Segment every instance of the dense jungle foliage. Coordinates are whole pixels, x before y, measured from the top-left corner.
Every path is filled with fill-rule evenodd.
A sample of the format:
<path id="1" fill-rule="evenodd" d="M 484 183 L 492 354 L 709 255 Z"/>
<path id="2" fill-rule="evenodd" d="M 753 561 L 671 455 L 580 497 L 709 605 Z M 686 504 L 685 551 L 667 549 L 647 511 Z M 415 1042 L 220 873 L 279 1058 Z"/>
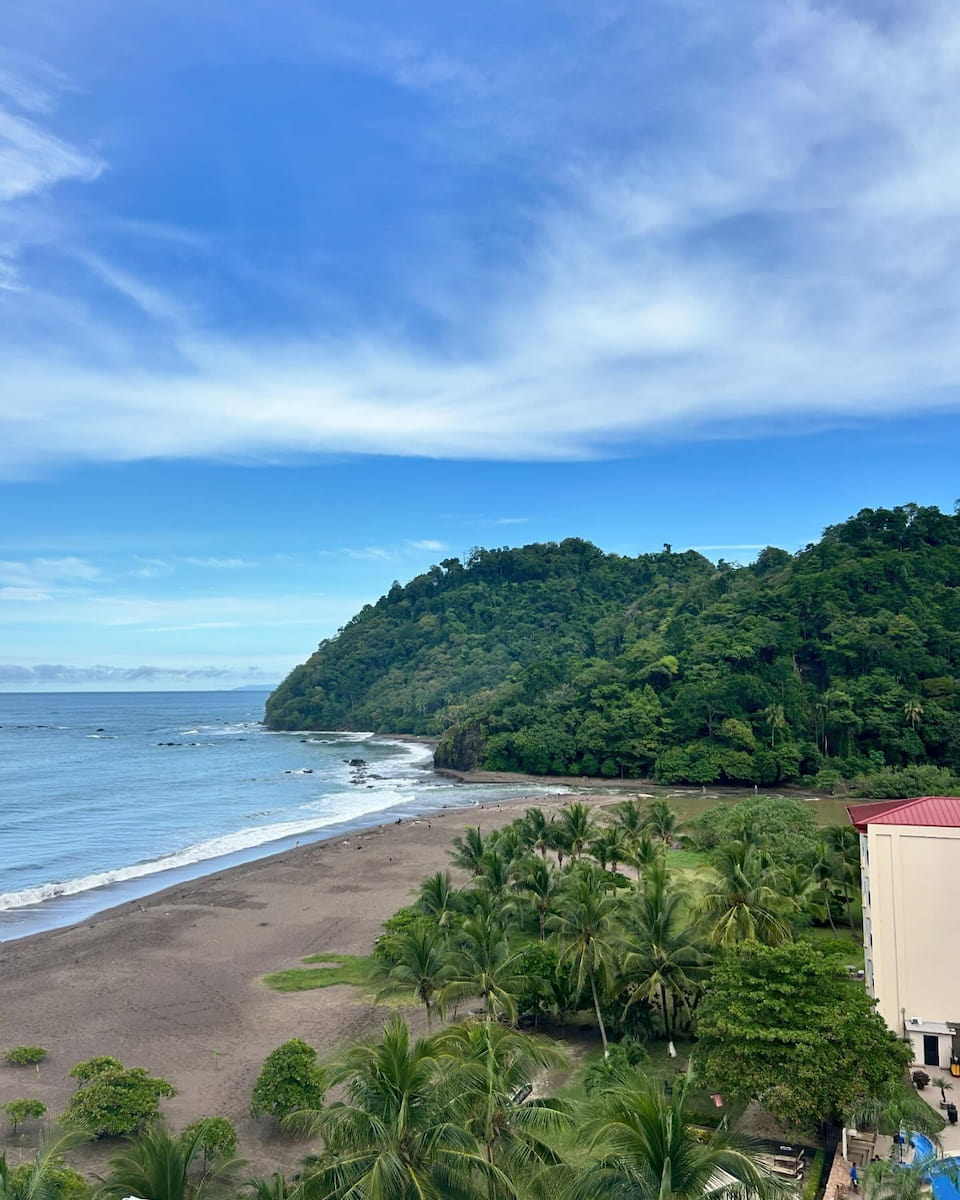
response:
<path id="1" fill-rule="evenodd" d="M 267 702 L 266 720 L 272 729 L 333 728 L 439 735 L 438 765 L 577 775 L 652 777 L 666 783 L 781 783 L 803 778 L 826 785 L 871 774 L 901 768 L 933 764 L 949 771 L 933 778 L 943 786 L 960 767 L 960 715 L 956 679 L 960 653 L 960 516 L 910 504 L 891 509 L 863 510 L 796 554 L 768 546 L 749 567 L 711 562 L 693 550 L 620 557 L 578 539 L 512 549 L 474 550 L 464 562 L 451 557 L 365 608 L 288 677 Z"/>

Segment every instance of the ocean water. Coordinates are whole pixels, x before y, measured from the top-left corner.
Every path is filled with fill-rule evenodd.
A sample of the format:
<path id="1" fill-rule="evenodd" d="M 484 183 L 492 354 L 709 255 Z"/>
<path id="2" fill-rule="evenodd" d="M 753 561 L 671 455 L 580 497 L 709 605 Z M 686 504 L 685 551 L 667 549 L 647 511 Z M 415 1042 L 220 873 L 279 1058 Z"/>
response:
<path id="1" fill-rule="evenodd" d="M 271 733 L 260 725 L 266 693 L 238 692 L 0 694 L 0 941 L 78 921 L 99 910 L 197 876 L 317 838 L 450 807 L 463 807 L 531 793 L 531 786 L 463 785 L 433 773 L 429 748 L 361 733 Z M 364 759 L 365 770 L 349 766 L 350 759 Z"/>

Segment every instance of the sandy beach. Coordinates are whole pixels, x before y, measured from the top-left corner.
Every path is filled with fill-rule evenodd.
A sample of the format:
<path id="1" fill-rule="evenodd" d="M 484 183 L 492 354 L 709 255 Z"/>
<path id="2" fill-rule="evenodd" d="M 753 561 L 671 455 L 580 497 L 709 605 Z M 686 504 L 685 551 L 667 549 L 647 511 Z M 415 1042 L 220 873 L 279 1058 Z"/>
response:
<path id="1" fill-rule="evenodd" d="M 388 1012 L 365 1002 L 348 986 L 280 994 L 260 982 L 268 972 L 299 965 L 303 956 L 325 952 L 368 953 L 383 921 L 408 901 L 423 876 L 447 865 L 450 840 L 468 823 L 489 830 L 508 822 L 532 801 L 545 808 L 561 805 L 565 797 L 540 794 L 533 798 L 461 810 L 374 828 L 352 837 L 314 843 L 213 874 L 103 912 L 85 923 L 0 945 L 0 1047 L 39 1043 L 51 1051 L 41 1070 L 0 1065 L 0 1103 L 23 1096 L 38 1096 L 57 1114 L 73 1090 L 69 1068 L 92 1055 L 111 1054 L 172 1081 L 180 1093 L 162 1106 L 176 1129 L 203 1115 L 226 1115 L 238 1126 L 242 1152 L 257 1171 L 294 1166 L 305 1148 L 274 1136 L 267 1120 L 253 1121 L 247 1112 L 252 1086 L 266 1055 L 282 1041 L 299 1035 L 328 1057 L 347 1040 L 376 1031 Z M 32 1153 L 34 1133 L 13 1136 L 5 1126 L 0 1143 L 13 1163 Z M 99 1171 L 117 1144 L 89 1147 L 76 1157 Z M 596 795 L 588 803 L 610 803 L 610 798 Z"/>

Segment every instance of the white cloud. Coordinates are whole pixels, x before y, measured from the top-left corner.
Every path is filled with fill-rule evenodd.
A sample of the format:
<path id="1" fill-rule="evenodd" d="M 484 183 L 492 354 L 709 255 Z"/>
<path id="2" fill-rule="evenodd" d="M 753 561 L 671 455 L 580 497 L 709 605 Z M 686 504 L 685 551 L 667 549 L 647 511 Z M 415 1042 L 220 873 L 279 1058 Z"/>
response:
<path id="1" fill-rule="evenodd" d="M 738 69 L 700 79 L 688 71 L 681 90 L 659 98 L 663 130 L 588 154 L 591 96 L 608 80 L 577 69 L 576 45 L 543 63 L 544 95 L 531 95 L 530 63 L 510 60 L 501 75 L 413 38 L 395 41 L 382 32 L 365 47 L 340 27 L 317 30 L 311 46 L 382 72 L 402 86 L 452 97 L 461 124 L 489 109 L 525 152 L 545 130 L 543 154 L 531 155 L 545 200 L 511 264 L 473 290 L 444 285 L 445 256 L 424 268 L 445 295 L 446 336 L 441 350 L 409 341 L 397 329 L 371 328 L 306 337 L 233 340 L 190 306 L 126 268 L 87 256 L 86 263 L 153 322 L 156 354 L 142 359 L 111 324 L 81 322 L 82 345 L 51 357 L 14 344 L 6 349 L 0 469 L 12 475 L 48 462 L 214 457 L 262 461 L 313 453 L 395 454 L 492 459 L 569 459 L 603 456 L 632 441 L 785 427 L 800 420 L 834 423 L 956 408 L 960 378 L 960 148 L 953 133 L 960 113 L 960 9 L 936 0 L 920 1 L 885 21 L 869 10 L 797 0 L 730 6 L 718 23 L 713 3 L 685 4 L 691 42 L 738 50 Z M 9 112 L 7 195 L 36 193 L 66 178 L 93 178 L 100 162 Z M 639 75 L 621 106 L 625 123 L 648 129 L 656 119 L 642 84 L 657 63 L 643 44 L 644 18 L 613 6 L 602 19 L 617 24 L 626 49 L 610 72 Z M 356 558 L 390 559 L 390 548 L 364 547 L 342 552 Z M 558 133 L 567 114 L 577 151 L 565 156 Z"/>
<path id="2" fill-rule="evenodd" d="M 189 565 L 216 570 L 230 570 L 251 568 L 257 565 L 254 561 L 240 557 L 198 557 L 188 556 L 185 560 Z"/>
<path id="3" fill-rule="evenodd" d="M 448 549 L 447 543 L 433 539 L 420 539 L 418 540 L 411 540 L 407 544 L 411 550 L 421 550 L 440 553 Z"/>

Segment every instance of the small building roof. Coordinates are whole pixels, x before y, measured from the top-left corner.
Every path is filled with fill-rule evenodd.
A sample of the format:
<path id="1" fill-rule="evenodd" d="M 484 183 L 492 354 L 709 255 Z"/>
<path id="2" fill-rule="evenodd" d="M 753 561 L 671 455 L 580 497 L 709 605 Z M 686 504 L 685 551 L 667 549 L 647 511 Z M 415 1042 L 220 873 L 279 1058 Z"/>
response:
<path id="1" fill-rule="evenodd" d="M 927 796 L 901 800 L 875 802 L 847 806 L 848 817 L 859 832 L 866 832 L 867 825 L 901 825 L 949 828 L 960 828 L 960 797 L 940 796 Z"/>

